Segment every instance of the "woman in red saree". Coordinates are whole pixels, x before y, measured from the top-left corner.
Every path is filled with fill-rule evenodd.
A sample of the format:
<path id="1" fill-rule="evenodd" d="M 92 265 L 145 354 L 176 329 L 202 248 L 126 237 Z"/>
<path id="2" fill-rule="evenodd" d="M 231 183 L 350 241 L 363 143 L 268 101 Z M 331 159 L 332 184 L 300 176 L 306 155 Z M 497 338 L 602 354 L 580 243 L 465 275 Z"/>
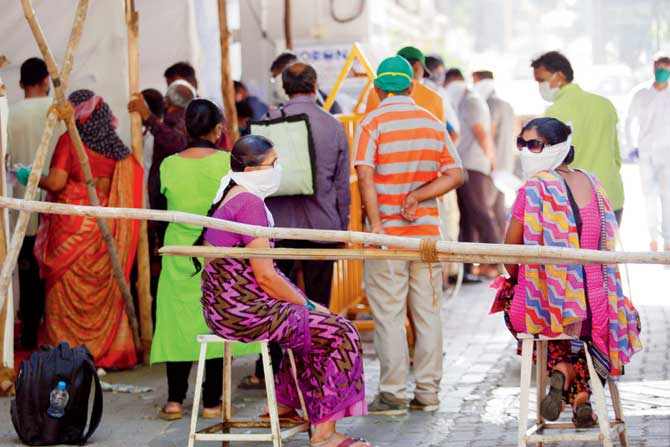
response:
<path id="1" fill-rule="evenodd" d="M 85 344 L 92 354 L 97 367 L 119 369 L 134 366 L 137 362 L 136 350 L 122 295 L 113 275 L 112 266 L 103 237 L 94 218 L 88 217 L 44 214 L 41 219 L 35 247 L 35 254 L 40 266 L 40 273 L 46 282 L 45 341 L 53 345 L 65 340 L 74 346 Z M 141 169 L 115 131 L 116 120 L 109 107 L 102 99 L 89 90 L 77 90 L 68 97 L 75 108 L 76 124 L 82 139 L 91 169 L 95 186 L 101 206 L 120 207 L 141 207 L 142 181 Z M 76 205 L 90 205 L 82 171 L 72 140 L 66 131 L 60 138 L 54 150 L 49 173 L 40 180 L 40 187 L 48 192 L 47 201 Z M 114 219 L 106 220 L 115 241 L 123 269 L 128 280 L 136 250 L 138 231 L 138 221 Z"/>

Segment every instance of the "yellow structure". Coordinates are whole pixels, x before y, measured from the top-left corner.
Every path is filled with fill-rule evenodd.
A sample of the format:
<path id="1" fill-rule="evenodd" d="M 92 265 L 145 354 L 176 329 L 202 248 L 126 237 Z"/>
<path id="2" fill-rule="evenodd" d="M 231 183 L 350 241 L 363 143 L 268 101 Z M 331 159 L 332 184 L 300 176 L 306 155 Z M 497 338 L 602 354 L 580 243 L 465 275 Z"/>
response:
<path id="1" fill-rule="evenodd" d="M 340 260 L 335 263 L 330 308 L 332 312 L 348 316 L 352 316 L 360 312 L 369 312 L 362 285 L 363 279 L 363 262 L 359 260 Z M 348 137 L 351 159 L 354 160 L 353 147 L 356 126 L 364 114 L 360 109 L 372 86 L 375 74 L 357 42 L 352 48 L 334 86 L 324 104 L 324 109 L 329 110 L 333 103 L 346 78 L 350 77 L 361 78 L 367 78 L 366 84 L 359 96 L 353 114 L 338 115 L 338 119 L 342 122 Z M 364 218 L 357 177 L 352 162 L 350 181 L 351 194 L 350 231 L 362 231 Z M 371 330 L 373 326 L 371 320 L 353 320 L 359 330 Z M 356 61 L 363 71 L 356 71 Z M 351 248 L 361 248 L 355 245 Z"/>

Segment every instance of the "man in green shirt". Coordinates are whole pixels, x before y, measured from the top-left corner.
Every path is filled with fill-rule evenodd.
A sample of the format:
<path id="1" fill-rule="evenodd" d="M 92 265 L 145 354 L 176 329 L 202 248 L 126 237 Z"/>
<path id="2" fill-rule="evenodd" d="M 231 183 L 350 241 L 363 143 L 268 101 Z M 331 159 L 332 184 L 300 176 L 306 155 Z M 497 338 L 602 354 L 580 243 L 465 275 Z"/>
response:
<path id="1" fill-rule="evenodd" d="M 554 103 L 546 110 L 546 116 L 553 117 L 567 123 L 572 123 L 573 139 L 575 150 L 575 159 L 571 166 L 583 169 L 596 175 L 606 190 L 618 220 L 620 223 L 624 202 L 623 182 L 620 174 L 621 156 L 617 133 L 617 113 L 613 105 L 608 99 L 585 91 L 573 82 L 574 73 L 568 58 L 556 51 L 546 53 L 531 62 L 534 72 L 534 76 L 539 85 L 540 94 L 545 100 Z"/>

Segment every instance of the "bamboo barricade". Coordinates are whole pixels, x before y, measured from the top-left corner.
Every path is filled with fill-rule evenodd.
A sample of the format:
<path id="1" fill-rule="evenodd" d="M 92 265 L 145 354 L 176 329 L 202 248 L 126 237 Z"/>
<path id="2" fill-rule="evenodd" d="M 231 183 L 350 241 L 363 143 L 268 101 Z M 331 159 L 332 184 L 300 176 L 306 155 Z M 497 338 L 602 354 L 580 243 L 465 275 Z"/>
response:
<path id="1" fill-rule="evenodd" d="M 227 14 L 227 4 L 226 0 L 217 0 L 220 37 L 221 65 L 221 85 L 222 97 L 226 120 L 227 130 L 231 143 L 235 143 L 239 137 L 238 121 L 235 100 L 234 84 L 231 76 L 230 61 L 230 43 L 231 34 L 228 27 Z"/>
<path id="2" fill-rule="evenodd" d="M 90 202 L 94 207 L 100 204 L 94 185 L 88 158 L 76 126 L 72 107 L 65 95 L 67 80 L 72 67 L 74 54 L 80 39 L 88 6 L 88 0 L 79 0 L 71 37 L 67 48 L 65 61 L 60 74 L 56 63 L 33 10 L 30 0 L 22 0 L 24 13 L 45 61 L 55 89 L 55 97 L 54 104 L 49 112 L 47 124 L 29 179 L 26 197 L 33 198 L 41 175 L 47 148 L 54 125 L 48 123 L 57 117 L 64 120 L 76 151 L 83 174 Z M 120 263 L 114 240 L 104 219 L 94 216 L 105 241 L 108 254 L 111 260 L 114 276 L 124 299 L 125 307 L 130 323 L 136 348 L 141 349 L 138 325 L 132 296 Z M 24 238 L 29 215 L 28 213 L 20 213 L 17 225 L 9 252 L 0 275 L 0 309 L 7 295 L 8 284 Z M 45 134 L 49 134 L 49 139 L 44 140 Z"/>
<path id="3" fill-rule="evenodd" d="M 5 367 L 13 368 L 13 359 L 12 346 L 5 338 L 8 328 L 13 320 L 8 310 L 10 300 L 8 298 L 0 308 L 0 370 Z M 4 263 L 7 253 L 7 222 L 5 218 L 6 214 L 3 210 L 0 214 L 0 263 Z M 0 168 L 0 195 L 6 195 L 6 171 Z M 3 136 L 2 129 L 2 118 L 0 115 L 0 151 L 1 159 L 5 160 L 6 150 L 2 143 Z M 4 97 L 4 85 L 0 79 L 0 97 Z M 0 66 L 2 66 L 2 56 L 0 56 Z M 5 351 L 6 346 L 8 347 L 10 352 Z"/>
<path id="4" fill-rule="evenodd" d="M 418 253 L 423 243 L 421 239 L 350 231 L 318 230 L 261 227 L 181 212 L 130 208 L 117 208 L 73 205 L 0 197 L 0 207 L 33 212 L 84 216 L 108 219 L 127 219 L 152 220 L 193 225 L 253 236 L 259 238 L 305 240 L 311 240 L 370 245 L 385 247 L 396 247 L 392 250 L 382 249 L 383 255 L 372 254 L 381 258 L 388 253 L 400 256 L 397 251 L 408 250 Z M 436 255 L 457 256 L 469 262 L 480 262 L 489 263 L 494 259 L 502 259 L 511 263 L 580 264 L 655 264 L 670 265 L 670 252 L 618 252 L 538 246 L 468 243 L 437 241 L 435 245 Z M 246 259 L 253 252 L 245 247 Z M 357 257 L 366 253 L 356 253 Z M 195 247 L 186 247 L 190 250 Z"/>
<path id="5" fill-rule="evenodd" d="M 140 333 L 144 363 L 149 364 L 153 333 L 151 282 L 147 221 L 140 221 L 136 261 L 137 269 L 136 287 L 138 296 Z M 128 46 L 128 60 L 129 96 L 138 95 L 140 91 L 140 66 L 138 41 L 139 35 L 139 16 L 136 10 L 134 0 L 126 0 L 125 5 Z M 131 145 L 133 153 L 138 163 L 143 166 L 144 162 L 144 153 L 142 127 L 142 121 L 139 113 L 131 113 Z M 146 207 L 146 185 L 143 181 L 143 206 Z"/>
<path id="6" fill-rule="evenodd" d="M 3 308 L 7 296 L 11 278 L 24 238 L 30 216 L 29 212 L 20 212 L 17 221 L 11 241 L 0 274 L 0 308 Z M 53 106 L 48 113 L 44 130 L 34 160 L 31 173 L 25 191 L 24 199 L 33 200 L 36 196 L 38 184 L 48 151 L 49 144 L 53 134 L 55 124 L 58 118 L 58 110 Z M 80 0 L 78 4 L 71 35 L 67 46 L 64 63 L 59 74 L 53 65 L 48 65 L 49 72 L 55 86 L 66 86 L 72 67 L 73 54 L 78 45 L 88 4 L 87 0 Z M 24 13 L 32 30 L 35 35 L 41 35 L 41 30 L 38 23 L 34 18 L 34 12 L 29 0 L 22 0 Z M 44 40 L 37 39 L 37 43 L 42 52 L 49 52 Z"/>

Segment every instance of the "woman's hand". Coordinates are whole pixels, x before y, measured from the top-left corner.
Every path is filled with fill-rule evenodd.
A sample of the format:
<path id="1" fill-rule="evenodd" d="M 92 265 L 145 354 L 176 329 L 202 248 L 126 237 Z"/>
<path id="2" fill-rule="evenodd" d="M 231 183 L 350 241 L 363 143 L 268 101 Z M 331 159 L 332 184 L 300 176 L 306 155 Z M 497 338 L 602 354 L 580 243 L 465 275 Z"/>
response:
<path id="1" fill-rule="evenodd" d="M 322 313 L 331 314 L 330 310 L 321 304 L 314 302 L 313 303 L 315 307 L 315 310 Z"/>
<path id="2" fill-rule="evenodd" d="M 272 259 L 250 259 L 250 262 L 254 276 L 263 291 L 273 298 L 279 300 L 299 305 L 305 305 L 305 299 L 295 286 L 277 272 Z M 269 240 L 265 238 L 259 238 L 252 241 L 246 246 L 250 248 L 270 248 Z"/>

